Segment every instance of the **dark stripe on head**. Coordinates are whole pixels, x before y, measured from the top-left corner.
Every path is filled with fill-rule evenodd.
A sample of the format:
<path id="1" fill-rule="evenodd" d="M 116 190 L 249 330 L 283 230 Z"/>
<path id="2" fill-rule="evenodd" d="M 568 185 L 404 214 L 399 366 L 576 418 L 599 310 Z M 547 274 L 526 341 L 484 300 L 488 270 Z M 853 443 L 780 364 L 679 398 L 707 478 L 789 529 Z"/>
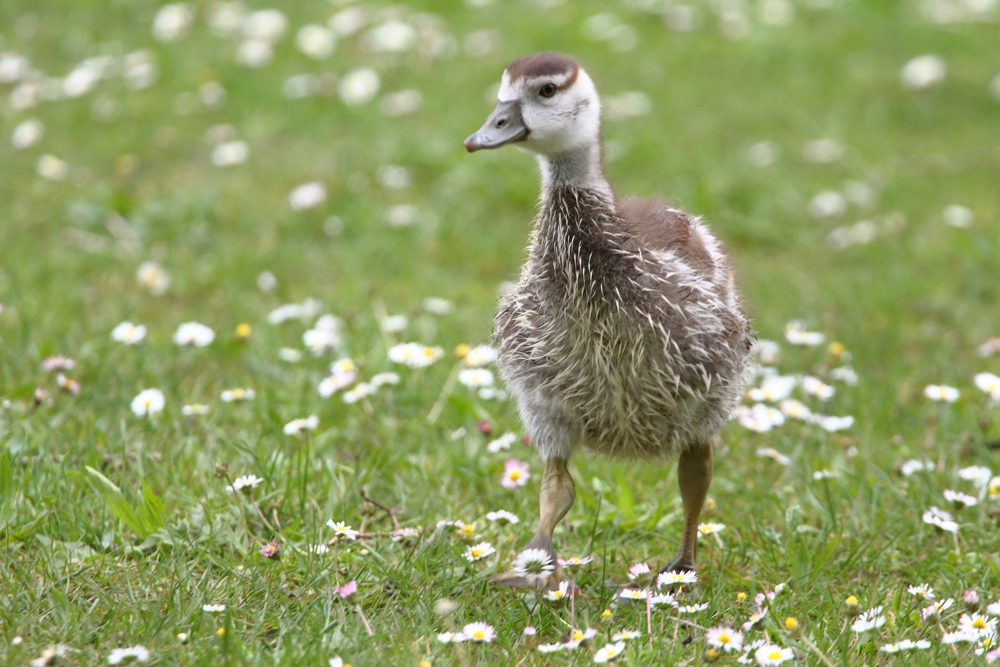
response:
<path id="1" fill-rule="evenodd" d="M 542 76 L 567 75 L 567 79 L 559 88 L 565 88 L 570 86 L 575 80 L 580 69 L 578 63 L 570 57 L 555 53 L 544 52 L 521 57 L 510 64 L 505 70 L 512 83 L 524 77 L 532 78 Z"/>

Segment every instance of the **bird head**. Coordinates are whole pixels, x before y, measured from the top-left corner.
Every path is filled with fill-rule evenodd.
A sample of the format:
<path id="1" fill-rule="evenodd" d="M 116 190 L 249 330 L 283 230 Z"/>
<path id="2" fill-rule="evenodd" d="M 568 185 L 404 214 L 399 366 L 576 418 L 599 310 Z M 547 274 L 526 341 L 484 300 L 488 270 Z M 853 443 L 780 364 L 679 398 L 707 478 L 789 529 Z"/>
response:
<path id="1" fill-rule="evenodd" d="M 509 65 L 503 73 L 496 106 L 481 128 L 465 140 L 464 145 L 469 152 L 515 143 L 527 150 L 537 154 L 552 156 L 572 151 L 599 141 L 600 127 L 600 102 L 592 80 L 576 61 L 569 57 L 553 53 L 538 53 L 520 58 Z"/>

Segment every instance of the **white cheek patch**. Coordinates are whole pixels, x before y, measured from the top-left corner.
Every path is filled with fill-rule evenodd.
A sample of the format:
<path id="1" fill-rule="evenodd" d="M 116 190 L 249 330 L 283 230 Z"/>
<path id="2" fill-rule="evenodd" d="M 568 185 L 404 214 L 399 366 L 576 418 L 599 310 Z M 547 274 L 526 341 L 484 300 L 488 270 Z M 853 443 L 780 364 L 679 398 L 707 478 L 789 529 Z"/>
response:
<path id="1" fill-rule="evenodd" d="M 502 76 L 501 85 L 498 94 L 498 101 L 503 102 L 508 102 L 518 99 L 522 82 L 518 80 L 517 85 L 511 82 L 509 75 L 505 70 Z"/>

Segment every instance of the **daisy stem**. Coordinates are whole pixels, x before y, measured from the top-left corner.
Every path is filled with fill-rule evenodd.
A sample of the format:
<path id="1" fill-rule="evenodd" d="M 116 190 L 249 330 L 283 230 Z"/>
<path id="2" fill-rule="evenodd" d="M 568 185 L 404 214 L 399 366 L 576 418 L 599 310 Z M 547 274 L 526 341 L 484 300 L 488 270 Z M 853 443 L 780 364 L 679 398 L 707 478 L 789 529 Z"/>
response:
<path id="1" fill-rule="evenodd" d="M 248 534 L 252 541 L 256 541 L 256 537 L 250 529 L 248 522 L 241 503 L 237 497 L 237 506 L 242 518 L 243 524 Z M 232 479 L 229 476 L 227 472 L 224 478 L 235 495 L 238 493 L 235 489 Z"/>
<path id="2" fill-rule="evenodd" d="M 364 613 L 360 604 L 360 603 L 356 605 L 356 609 L 365 627 L 366 631 L 369 636 L 373 636 L 374 633 L 365 614 Z"/>
<path id="3" fill-rule="evenodd" d="M 817 646 L 803 634 L 798 638 L 828 667 L 835 667 L 833 664 Z"/>
<path id="4" fill-rule="evenodd" d="M 434 424 L 442 412 L 445 403 L 454 388 L 458 375 L 461 366 L 461 362 L 457 362 L 453 367 L 443 387 L 439 396 L 427 417 L 428 423 Z"/>
<path id="5" fill-rule="evenodd" d="M 273 533 L 279 533 L 275 529 L 267 519 L 259 507 L 251 492 L 248 494 L 251 503 L 260 518 L 266 527 Z"/>

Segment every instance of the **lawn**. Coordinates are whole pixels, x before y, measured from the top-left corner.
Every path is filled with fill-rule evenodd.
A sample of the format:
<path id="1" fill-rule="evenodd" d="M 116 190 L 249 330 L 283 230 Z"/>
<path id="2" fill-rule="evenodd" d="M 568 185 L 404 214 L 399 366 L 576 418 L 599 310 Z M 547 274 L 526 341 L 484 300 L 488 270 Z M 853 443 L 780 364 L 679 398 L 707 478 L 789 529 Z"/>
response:
<path id="1" fill-rule="evenodd" d="M 1000 602 L 1000 181 L 1000 6 L 987 0 L 762 0 L 585 2 L 546 0 L 386 3 L 302 1 L 270 11 L 240 4 L 9 0 L 0 6 L 0 664 L 321 665 L 588 665 L 622 640 L 615 665 L 719 664 L 944 665 L 995 663 Z M 634 565 L 664 566 L 680 539 L 681 509 L 673 464 L 624 464 L 581 454 L 571 462 L 578 500 L 555 535 L 561 557 L 593 558 L 571 570 L 583 595 L 560 600 L 491 584 L 535 532 L 541 463 L 523 439 L 515 406 L 493 380 L 489 349 L 492 313 L 504 283 L 517 278 L 538 200 L 538 173 L 531 157 L 511 148 L 468 155 L 461 145 L 491 111 L 503 66 L 520 55 L 544 49 L 577 56 L 603 95 L 607 172 L 621 195 L 662 196 L 704 218 L 731 253 L 760 344 L 759 367 L 744 403 L 719 442 L 695 585 L 655 588 L 656 605 L 619 597 Z M 511 460 L 528 463 L 520 484 L 502 483 Z"/>

